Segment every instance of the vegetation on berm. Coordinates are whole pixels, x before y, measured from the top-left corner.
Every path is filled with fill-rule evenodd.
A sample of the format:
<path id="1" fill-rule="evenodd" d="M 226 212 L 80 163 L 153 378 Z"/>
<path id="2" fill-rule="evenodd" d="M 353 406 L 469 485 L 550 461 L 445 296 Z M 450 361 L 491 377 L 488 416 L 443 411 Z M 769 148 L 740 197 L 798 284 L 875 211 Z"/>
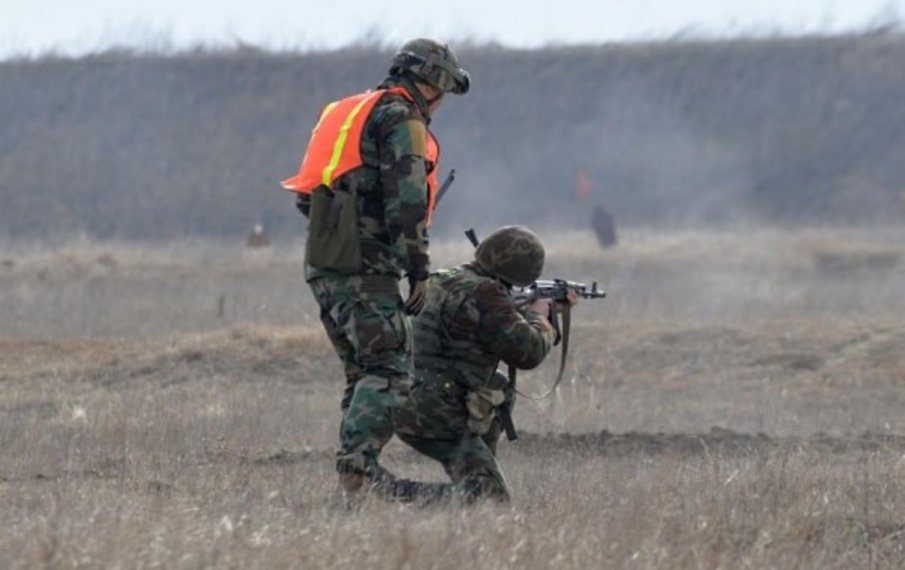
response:
<path id="1" fill-rule="evenodd" d="M 463 45 L 458 56 L 472 74 L 475 89 L 464 97 L 449 97 L 432 125 L 443 145 L 443 170 L 455 167 L 459 175 L 434 229 L 438 234 L 514 221 L 533 224 L 586 217 L 590 203 L 606 205 L 620 223 L 663 226 L 720 225 L 738 221 L 781 223 L 869 223 L 902 220 L 905 164 L 901 159 L 905 138 L 905 39 L 898 34 L 878 33 L 834 37 L 657 43 L 519 50 Z M 354 47 L 328 53 L 274 54 L 245 49 L 160 56 L 109 52 L 77 59 L 47 58 L 0 62 L 0 240 L 33 240 L 82 234 L 96 238 L 163 240 L 187 236 L 242 236 L 257 222 L 279 235 L 297 235 L 304 226 L 278 181 L 294 172 L 321 104 L 380 82 L 391 53 L 378 49 Z M 577 191 L 579 172 L 591 183 L 590 190 Z"/>

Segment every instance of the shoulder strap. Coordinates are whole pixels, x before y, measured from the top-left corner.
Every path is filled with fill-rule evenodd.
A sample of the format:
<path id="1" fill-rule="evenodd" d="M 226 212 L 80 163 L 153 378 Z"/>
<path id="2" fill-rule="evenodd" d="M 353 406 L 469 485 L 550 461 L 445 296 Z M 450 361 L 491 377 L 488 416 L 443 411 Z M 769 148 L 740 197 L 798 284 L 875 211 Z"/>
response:
<path id="1" fill-rule="evenodd" d="M 567 360 L 568 353 L 571 319 L 571 305 L 565 304 L 562 308 L 561 312 L 562 316 L 561 333 L 561 355 L 559 369 L 555 380 L 551 388 L 545 393 L 539 396 L 529 395 L 517 390 L 516 391 L 519 395 L 528 399 L 538 401 L 549 398 L 557 389 L 560 384 L 563 377 Z M 509 373 L 510 381 L 514 386 L 516 373 L 514 367 L 510 367 Z M 553 319 L 557 318 L 554 312 Z"/>

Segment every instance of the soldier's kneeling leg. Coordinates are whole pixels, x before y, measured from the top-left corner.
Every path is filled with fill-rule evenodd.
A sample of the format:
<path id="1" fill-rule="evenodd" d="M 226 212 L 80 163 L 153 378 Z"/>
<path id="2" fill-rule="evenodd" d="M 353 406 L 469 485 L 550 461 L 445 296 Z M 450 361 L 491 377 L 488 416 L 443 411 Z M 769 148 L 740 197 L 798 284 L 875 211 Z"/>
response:
<path id="1" fill-rule="evenodd" d="M 509 490 L 501 469 L 492 452 L 481 437 L 468 437 L 461 441 L 452 457 L 443 464 L 453 482 L 459 490 L 465 502 L 471 503 L 484 499 L 494 499 L 500 501 L 508 501 L 510 497 Z"/>
<path id="2" fill-rule="evenodd" d="M 450 483 L 423 482 L 397 477 L 382 467 L 378 468 L 370 478 L 370 488 L 376 495 L 386 500 L 417 504 L 423 506 L 435 505 L 449 502 L 454 497 L 455 489 Z"/>
<path id="3" fill-rule="evenodd" d="M 460 486 L 463 499 L 468 505 L 479 501 L 488 499 L 500 502 L 507 502 L 511 499 L 506 485 L 495 477 L 485 474 L 472 474 L 467 476 Z"/>

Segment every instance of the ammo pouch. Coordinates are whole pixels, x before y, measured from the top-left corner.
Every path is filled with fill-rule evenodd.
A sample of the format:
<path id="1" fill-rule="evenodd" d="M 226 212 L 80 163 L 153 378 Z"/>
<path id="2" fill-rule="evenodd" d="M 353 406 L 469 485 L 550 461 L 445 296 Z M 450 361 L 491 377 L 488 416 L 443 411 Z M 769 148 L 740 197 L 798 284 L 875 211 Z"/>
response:
<path id="1" fill-rule="evenodd" d="M 344 274 L 353 274 L 361 271 L 361 247 L 358 229 L 358 216 L 357 195 L 354 186 L 348 190 L 332 190 L 323 184 L 312 190 L 311 199 L 310 219 L 306 249 L 306 262 L 313 267 L 335 271 Z"/>
<path id="2" fill-rule="evenodd" d="M 469 415 L 467 423 L 470 432 L 477 435 L 482 435 L 488 432 L 494 417 L 494 410 L 505 402 L 506 397 L 503 390 L 482 387 L 476 390 L 469 391 L 466 397 L 466 405 Z"/>

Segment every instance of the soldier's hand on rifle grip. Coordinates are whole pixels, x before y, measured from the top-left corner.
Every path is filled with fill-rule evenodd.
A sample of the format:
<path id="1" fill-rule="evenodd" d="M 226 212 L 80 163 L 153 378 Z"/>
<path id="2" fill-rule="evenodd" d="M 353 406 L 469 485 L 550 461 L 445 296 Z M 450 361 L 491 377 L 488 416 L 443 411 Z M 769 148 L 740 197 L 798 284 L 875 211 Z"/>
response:
<path id="1" fill-rule="evenodd" d="M 428 283 L 428 279 L 417 280 L 409 277 L 409 294 L 408 298 L 405 302 L 405 310 L 407 314 L 414 316 L 420 313 L 423 307 L 426 298 Z"/>
<path id="2" fill-rule="evenodd" d="M 577 292 L 572 289 L 568 289 L 566 293 L 566 297 L 565 302 L 560 302 L 561 305 L 567 304 L 573 307 L 579 302 L 580 298 Z"/>
<path id="3" fill-rule="evenodd" d="M 553 302 L 550 298 L 540 297 L 530 302 L 526 307 L 526 316 L 528 312 L 533 313 L 543 318 L 544 322 L 549 329 L 554 332 L 554 335 L 557 336 L 557 328 L 551 319 L 553 318 Z"/>
<path id="4" fill-rule="evenodd" d="M 548 318 L 551 313 L 551 305 L 552 301 L 548 298 L 544 297 L 538 297 L 526 306 L 526 310 L 533 312 Z"/>

